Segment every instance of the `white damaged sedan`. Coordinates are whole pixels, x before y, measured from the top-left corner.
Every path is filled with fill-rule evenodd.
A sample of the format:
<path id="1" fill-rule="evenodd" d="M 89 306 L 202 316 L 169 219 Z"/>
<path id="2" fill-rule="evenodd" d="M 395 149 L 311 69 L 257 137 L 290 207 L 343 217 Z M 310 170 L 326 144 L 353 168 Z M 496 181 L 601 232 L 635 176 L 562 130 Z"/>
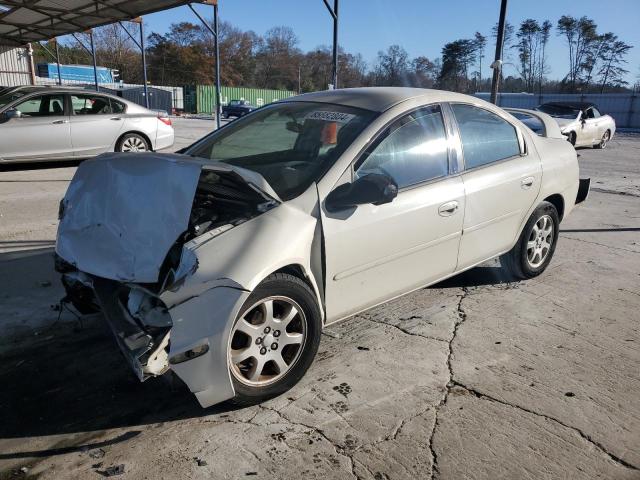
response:
<path id="1" fill-rule="evenodd" d="M 553 257 L 561 220 L 588 195 L 589 180 L 579 180 L 576 153 L 549 115 L 529 111 L 545 126 L 540 137 L 507 112 L 479 99 L 450 92 L 404 88 L 358 88 L 305 94 L 263 107 L 213 133 L 178 154 L 109 154 L 81 163 L 60 206 L 56 263 L 71 302 L 81 311 L 101 310 L 119 345 L 140 380 L 174 370 L 205 407 L 230 399 L 241 404 L 258 402 L 288 390 L 305 374 L 317 351 L 323 327 L 404 294 L 439 281 L 497 256 L 514 277 L 531 278 L 543 272 Z"/>

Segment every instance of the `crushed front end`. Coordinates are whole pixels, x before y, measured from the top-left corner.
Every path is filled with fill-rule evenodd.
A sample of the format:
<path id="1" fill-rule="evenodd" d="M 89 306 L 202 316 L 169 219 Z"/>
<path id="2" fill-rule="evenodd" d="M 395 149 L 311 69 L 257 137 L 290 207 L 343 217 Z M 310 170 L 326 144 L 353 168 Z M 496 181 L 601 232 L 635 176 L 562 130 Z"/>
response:
<path id="1" fill-rule="evenodd" d="M 227 278 L 194 278 L 199 266 L 197 246 L 275 207 L 278 202 L 228 167 L 213 168 L 183 156 L 137 155 L 134 163 L 128 157 L 108 156 L 81 164 L 62 203 L 56 250 L 56 269 L 61 273 L 68 299 L 83 313 L 100 310 L 109 325 L 120 349 L 138 378 L 142 381 L 172 369 L 187 385 L 204 407 L 232 397 L 234 393 L 227 366 L 226 343 L 231 325 L 248 294 L 242 286 Z"/>

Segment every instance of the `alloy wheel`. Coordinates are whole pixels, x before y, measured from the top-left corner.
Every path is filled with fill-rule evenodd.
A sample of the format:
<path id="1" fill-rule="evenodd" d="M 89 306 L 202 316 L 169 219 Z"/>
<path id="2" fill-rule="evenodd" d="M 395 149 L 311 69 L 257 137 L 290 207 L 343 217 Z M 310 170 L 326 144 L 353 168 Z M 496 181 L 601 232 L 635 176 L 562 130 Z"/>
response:
<path id="1" fill-rule="evenodd" d="M 553 221 L 549 215 L 544 215 L 536 221 L 530 234 L 527 244 L 527 261 L 532 268 L 537 268 L 541 266 L 549 255 L 554 240 Z"/>
<path id="2" fill-rule="evenodd" d="M 123 152 L 140 152 L 147 151 L 147 146 L 143 139 L 139 137 L 135 136 L 130 136 L 125 139 L 122 144 L 121 148 Z"/>
<path id="3" fill-rule="evenodd" d="M 262 386 L 270 384 L 280 379 L 292 368 L 299 358 L 303 350 L 307 334 L 307 320 L 301 307 L 289 297 L 273 296 L 261 300 L 248 309 L 238 320 L 232 329 L 229 350 L 229 361 L 231 372 L 238 381 L 251 386 Z"/>
<path id="4" fill-rule="evenodd" d="M 600 148 L 603 149 L 605 148 L 608 142 L 610 135 L 609 131 L 606 131 L 603 135 L 603 136 L 600 142 Z"/>

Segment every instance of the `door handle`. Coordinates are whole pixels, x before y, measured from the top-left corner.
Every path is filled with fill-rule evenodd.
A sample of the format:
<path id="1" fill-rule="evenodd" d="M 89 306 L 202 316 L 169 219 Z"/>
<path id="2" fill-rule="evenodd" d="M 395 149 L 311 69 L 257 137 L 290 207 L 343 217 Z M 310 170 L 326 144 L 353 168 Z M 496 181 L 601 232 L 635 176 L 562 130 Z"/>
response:
<path id="1" fill-rule="evenodd" d="M 120 117 L 113 117 L 109 119 L 113 121 L 119 121 L 123 119 Z"/>
<path id="2" fill-rule="evenodd" d="M 57 120 L 51 123 L 56 124 L 65 124 L 70 122 L 67 120 Z"/>
<path id="3" fill-rule="evenodd" d="M 444 217 L 453 215 L 457 210 L 458 208 L 458 202 L 456 201 L 451 201 L 441 205 L 438 209 L 438 211 L 439 215 Z"/>
<path id="4" fill-rule="evenodd" d="M 533 184 L 535 179 L 533 178 L 535 177 L 526 177 L 528 178 L 524 178 L 521 182 L 521 186 L 523 189 L 527 189 L 531 187 Z"/>

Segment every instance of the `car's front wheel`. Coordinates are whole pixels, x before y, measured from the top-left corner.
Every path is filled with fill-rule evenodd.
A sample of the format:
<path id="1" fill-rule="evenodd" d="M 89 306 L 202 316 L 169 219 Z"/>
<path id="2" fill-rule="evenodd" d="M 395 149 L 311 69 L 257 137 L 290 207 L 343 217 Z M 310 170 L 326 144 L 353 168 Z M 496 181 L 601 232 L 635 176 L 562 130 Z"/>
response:
<path id="1" fill-rule="evenodd" d="M 313 361 L 319 345 L 322 326 L 321 316 L 314 293 L 305 282 L 294 276 L 288 274 L 278 273 L 269 276 L 254 290 L 245 303 L 231 331 L 228 349 L 228 361 L 236 395 L 232 401 L 237 404 L 244 405 L 254 404 L 276 396 L 290 389 L 300 380 Z"/>
<path id="2" fill-rule="evenodd" d="M 516 244 L 511 251 L 501 257 L 501 264 L 515 277 L 519 279 L 532 278 L 540 274 L 547 268 L 554 254 L 559 232 L 559 216 L 555 206 L 549 202 L 544 201 L 540 204 L 532 214 L 524 228 Z"/>
<path id="3" fill-rule="evenodd" d="M 610 139 L 610 131 L 608 130 L 606 131 L 605 131 L 599 143 L 595 144 L 593 147 L 597 149 L 604 149 Z"/>
<path id="4" fill-rule="evenodd" d="M 134 133 L 127 133 L 121 137 L 116 146 L 116 152 L 143 152 L 148 151 L 151 149 L 149 144 L 147 140 L 142 136 L 138 134 Z"/>

